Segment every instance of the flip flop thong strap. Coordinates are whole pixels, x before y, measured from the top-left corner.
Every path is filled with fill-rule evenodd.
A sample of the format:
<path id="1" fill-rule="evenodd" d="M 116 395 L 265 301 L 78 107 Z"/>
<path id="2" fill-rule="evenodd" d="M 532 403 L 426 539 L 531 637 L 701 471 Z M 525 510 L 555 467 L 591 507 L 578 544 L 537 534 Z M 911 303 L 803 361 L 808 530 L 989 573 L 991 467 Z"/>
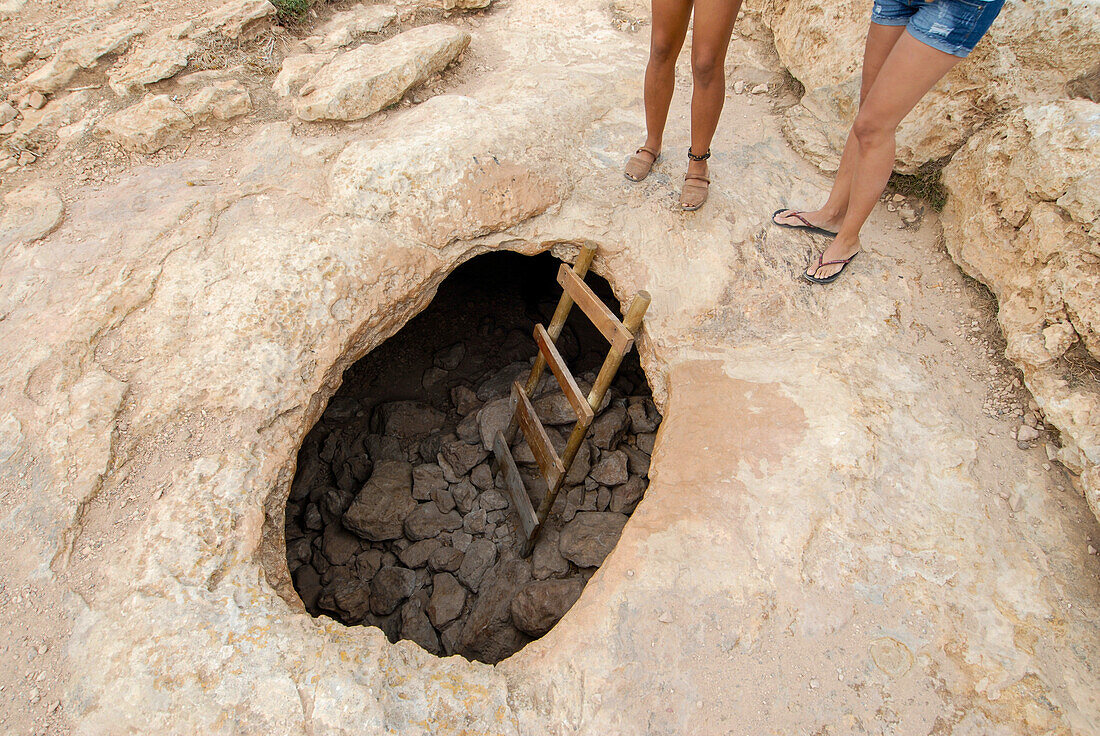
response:
<path id="1" fill-rule="evenodd" d="M 827 262 L 821 262 L 819 258 L 818 268 L 814 270 L 820 269 L 822 266 L 831 265 L 845 264 L 849 263 L 858 253 L 853 255 L 846 259 L 840 260 L 835 260 Z"/>
<path id="2" fill-rule="evenodd" d="M 802 216 L 801 212 L 792 210 L 789 215 L 785 215 L 788 217 L 793 217 L 801 221 L 804 225 L 808 227 L 817 229 L 817 227 L 811 223 L 805 218 Z"/>

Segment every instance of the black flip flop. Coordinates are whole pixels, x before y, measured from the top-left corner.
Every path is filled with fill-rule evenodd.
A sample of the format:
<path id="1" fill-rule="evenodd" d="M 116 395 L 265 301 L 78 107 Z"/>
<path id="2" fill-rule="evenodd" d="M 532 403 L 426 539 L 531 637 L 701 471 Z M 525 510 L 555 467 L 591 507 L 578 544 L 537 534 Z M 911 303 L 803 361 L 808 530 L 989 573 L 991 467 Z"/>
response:
<path id="1" fill-rule="evenodd" d="M 823 262 L 820 259 L 812 272 L 816 274 L 823 266 L 830 265 L 843 264 L 841 269 L 831 276 L 824 278 L 818 278 L 803 271 L 801 275 L 803 279 L 811 283 L 824 285 L 836 281 L 846 268 L 849 263 L 860 253 L 858 251 L 847 259 Z"/>
<path id="2" fill-rule="evenodd" d="M 835 237 L 837 233 L 825 229 L 814 225 L 801 216 L 801 212 L 793 210 L 789 208 L 780 208 L 773 213 L 772 218 L 773 224 L 782 227 L 792 229 L 802 229 L 831 237 Z M 785 211 L 790 211 L 789 217 L 795 217 L 803 223 L 802 225 L 794 225 L 775 222 L 775 217 Z"/>

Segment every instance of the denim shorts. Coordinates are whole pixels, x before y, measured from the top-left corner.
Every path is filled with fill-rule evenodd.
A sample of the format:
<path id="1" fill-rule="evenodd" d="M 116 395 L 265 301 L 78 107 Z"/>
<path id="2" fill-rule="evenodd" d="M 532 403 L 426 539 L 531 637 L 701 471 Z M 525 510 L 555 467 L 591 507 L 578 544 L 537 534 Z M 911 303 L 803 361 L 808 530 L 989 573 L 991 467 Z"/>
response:
<path id="1" fill-rule="evenodd" d="M 966 57 L 988 30 L 1000 12 L 1005 0 L 874 0 L 871 22 L 881 25 L 894 26 L 907 26 L 908 31 L 913 37 L 931 47 L 958 57 Z"/>

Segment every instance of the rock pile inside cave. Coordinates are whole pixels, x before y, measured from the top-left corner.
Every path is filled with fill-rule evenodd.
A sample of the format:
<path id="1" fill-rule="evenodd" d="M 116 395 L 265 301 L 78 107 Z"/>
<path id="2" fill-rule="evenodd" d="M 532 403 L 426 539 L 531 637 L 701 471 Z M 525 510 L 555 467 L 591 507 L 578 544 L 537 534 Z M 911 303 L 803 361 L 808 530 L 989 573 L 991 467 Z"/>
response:
<path id="1" fill-rule="evenodd" d="M 511 382 L 527 376 L 536 349 L 528 328 L 538 317 L 520 317 L 523 329 L 502 327 L 511 317 L 486 315 L 474 336 L 439 348 L 433 343 L 454 338 L 454 333 L 432 323 L 451 301 L 469 305 L 456 291 L 440 295 L 431 312 L 350 369 L 342 387 L 303 443 L 286 513 L 287 560 L 300 596 L 310 613 L 330 616 L 346 624 L 377 625 L 392 640 L 409 639 L 435 654 L 456 655 L 496 663 L 548 631 L 576 601 L 586 582 L 617 542 L 625 523 L 646 490 L 651 454 L 660 417 L 636 358 L 626 361 L 577 456 L 532 556 L 519 559 L 518 522 L 499 474 L 494 478 L 491 439 L 509 423 Z M 531 398 L 559 453 L 576 416 L 548 371 Z M 607 347 L 572 324 L 561 338 L 562 349 L 582 366 L 597 364 Z M 545 491 L 529 448 L 519 435 L 512 449 L 535 505 Z M 586 392 L 596 376 L 590 369 L 577 379 Z"/>

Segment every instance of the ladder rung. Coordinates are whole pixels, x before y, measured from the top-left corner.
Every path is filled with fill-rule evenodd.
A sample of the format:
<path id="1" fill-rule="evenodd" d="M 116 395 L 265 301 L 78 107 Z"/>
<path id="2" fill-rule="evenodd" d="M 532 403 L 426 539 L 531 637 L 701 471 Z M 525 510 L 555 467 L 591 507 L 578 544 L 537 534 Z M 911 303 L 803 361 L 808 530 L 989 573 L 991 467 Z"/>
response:
<path id="1" fill-rule="evenodd" d="M 590 425 L 594 417 L 593 409 L 577 384 L 575 379 L 566 365 L 549 334 L 541 324 L 536 324 L 534 335 L 540 351 L 548 364 L 564 394 L 574 410 L 582 424 L 586 427 Z"/>
<path id="2" fill-rule="evenodd" d="M 572 299 L 583 311 L 609 342 L 614 350 L 621 355 L 625 355 L 629 350 L 633 342 L 633 337 L 623 324 L 595 294 L 586 283 L 563 263 L 558 272 L 558 282 L 569 294 Z"/>
<path id="3" fill-rule="evenodd" d="M 536 514 L 515 462 L 501 431 L 495 434 L 493 446 L 494 453 L 500 465 L 510 497 L 520 519 L 523 531 L 526 537 L 530 538 L 538 524 Z"/>
<path id="4" fill-rule="evenodd" d="M 513 385 L 513 395 L 517 401 L 516 412 L 520 425 L 549 489 L 554 488 L 559 478 L 565 474 L 561 460 L 551 444 L 545 429 L 537 415 L 520 383 L 516 381 Z"/>

